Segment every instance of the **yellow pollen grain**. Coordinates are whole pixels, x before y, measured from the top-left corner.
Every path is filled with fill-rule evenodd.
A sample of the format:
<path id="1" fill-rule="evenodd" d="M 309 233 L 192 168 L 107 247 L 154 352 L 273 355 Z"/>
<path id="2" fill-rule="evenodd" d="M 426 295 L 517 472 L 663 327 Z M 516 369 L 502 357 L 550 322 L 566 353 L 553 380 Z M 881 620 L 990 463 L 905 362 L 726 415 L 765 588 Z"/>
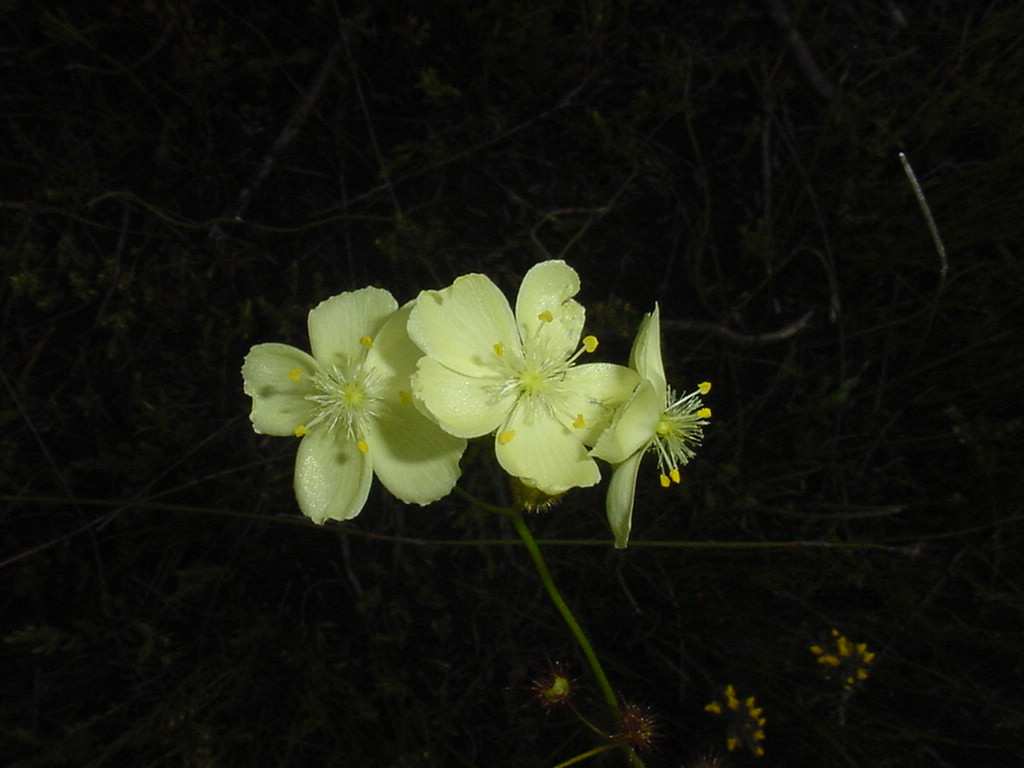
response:
<path id="1" fill-rule="evenodd" d="M 554 318 L 552 313 L 548 310 L 544 310 L 537 315 L 538 319 L 543 322 L 548 323 L 552 322 Z"/>
<path id="2" fill-rule="evenodd" d="M 670 472 L 670 477 L 672 481 L 678 484 L 681 482 L 681 476 L 678 468 L 673 468 Z"/>
<path id="3" fill-rule="evenodd" d="M 707 419 L 711 418 L 712 413 L 710 408 L 705 407 L 698 410 L 697 413 L 698 418 Z"/>
<path id="4" fill-rule="evenodd" d="M 584 418 L 582 414 L 577 414 L 573 422 L 573 426 L 578 429 L 582 429 L 586 426 Z"/>
<path id="5" fill-rule="evenodd" d="M 368 453 L 369 447 L 365 440 L 359 440 L 356 444 L 357 449 L 364 454 Z"/>
<path id="6" fill-rule="evenodd" d="M 307 432 L 306 426 L 303 424 L 299 424 L 294 428 L 293 433 L 296 437 L 300 437 L 304 436 Z"/>
<path id="7" fill-rule="evenodd" d="M 593 353 L 597 348 L 599 343 L 598 338 L 592 335 L 589 335 L 583 338 L 582 343 L 584 348 L 587 353 Z"/>
<path id="8" fill-rule="evenodd" d="M 365 336 L 360 337 L 359 342 L 362 346 L 368 349 L 373 346 L 373 341 L 372 337 L 368 335 L 363 335 Z"/>
<path id="9" fill-rule="evenodd" d="M 493 345 L 493 350 L 496 356 L 500 358 L 504 356 L 504 347 L 502 343 L 498 342 Z"/>
<path id="10" fill-rule="evenodd" d="M 698 386 L 698 392 L 702 395 L 706 395 L 710 392 L 712 387 L 711 382 L 706 381 L 702 382 Z"/>
<path id="11" fill-rule="evenodd" d="M 300 381 L 302 374 L 302 369 L 297 367 L 290 370 L 287 375 L 292 382 L 297 383 Z"/>
<path id="12" fill-rule="evenodd" d="M 499 433 L 497 438 L 499 443 L 502 445 L 506 445 L 510 443 L 514 438 L 516 434 L 514 430 L 506 430 Z"/>
<path id="13" fill-rule="evenodd" d="M 662 488 L 670 488 L 671 482 L 669 476 L 663 473 L 659 476 L 659 481 Z"/>

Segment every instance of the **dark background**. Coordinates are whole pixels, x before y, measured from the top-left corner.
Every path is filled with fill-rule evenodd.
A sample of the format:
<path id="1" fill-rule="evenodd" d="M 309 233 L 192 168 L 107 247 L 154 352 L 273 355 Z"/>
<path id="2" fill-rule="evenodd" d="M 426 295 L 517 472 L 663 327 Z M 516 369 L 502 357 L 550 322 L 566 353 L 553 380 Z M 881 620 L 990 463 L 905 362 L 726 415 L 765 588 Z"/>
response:
<path id="1" fill-rule="evenodd" d="M 405 300 L 469 271 L 484 271 L 510 294 L 537 260 L 563 257 L 579 271 L 598 359 L 624 361 L 642 313 L 661 301 L 668 377 L 681 390 L 709 378 L 714 421 L 681 486 L 662 492 L 650 458 L 641 471 L 631 549 L 611 549 L 600 488 L 576 491 L 530 524 L 621 695 L 657 713 L 661 738 L 646 764 L 676 768 L 724 747 L 724 723 L 702 710 L 725 682 L 757 696 L 768 716 L 765 766 L 1008 766 L 1024 760 L 1021 406 L 1024 195 L 1024 5 L 1008 2 L 498 2 L 221 3 L 184 0 L 67 4 L 2 2 L 2 309 L 0 407 L 0 762 L 20 766 L 551 766 L 599 743 L 566 709 L 544 712 L 530 696 L 530 681 L 561 659 L 577 678 L 577 708 L 607 727 L 589 674 L 510 527 L 453 496 L 428 508 L 403 507 L 378 486 L 355 522 L 315 527 L 299 515 L 290 488 L 295 441 L 254 435 L 238 370 L 251 344 L 276 340 L 307 348 L 305 312 L 327 296 L 373 283 Z M 871 678 L 849 696 L 820 674 L 807 648 L 834 627 L 878 653 Z M 486 440 L 465 454 L 463 488 L 499 503 L 508 495 Z M 897 155 L 913 162 L 947 248 L 947 273 Z"/>

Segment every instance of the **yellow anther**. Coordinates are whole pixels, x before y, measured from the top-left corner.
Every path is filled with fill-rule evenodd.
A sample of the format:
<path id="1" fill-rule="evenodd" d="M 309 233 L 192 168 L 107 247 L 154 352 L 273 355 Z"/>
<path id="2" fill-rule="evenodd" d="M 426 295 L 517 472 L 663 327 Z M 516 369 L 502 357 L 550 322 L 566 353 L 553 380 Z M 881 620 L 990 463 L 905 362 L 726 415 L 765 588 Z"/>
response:
<path id="1" fill-rule="evenodd" d="M 707 419 L 711 418 L 712 414 L 711 409 L 707 407 L 705 407 L 698 410 L 696 415 L 702 419 Z"/>
<path id="2" fill-rule="evenodd" d="M 671 480 L 677 484 L 681 482 L 681 476 L 678 468 L 674 468 L 669 472 Z"/>
<path id="3" fill-rule="evenodd" d="M 855 679 L 851 676 L 846 679 L 846 684 L 848 687 L 852 687 L 855 683 Z"/>
<path id="4" fill-rule="evenodd" d="M 702 382 L 698 385 L 698 392 L 702 395 L 706 395 L 710 392 L 712 387 L 711 382 L 706 381 Z"/>
<path id="5" fill-rule="evenodd" d="M 582 343 L 584 348 L 587 353 L 593 353 L 597 348 L 599 343 L 597 338 L 591 334 L 583 338 Z"/>
<path id="6" fill-rule="evenodd" d="M 833 655 L 825 655 L 818 658 L 818 663 L 828 666 L 833 667 L 838 667 L 840 663 L 839 659 Z"/>
<path id="7" fill-rule="evenodd" d="M 705 711 L 719 716 L 722 712 L 722 708 L 719 702 L 715 701 L 710 703 L 705 706 Z"/>
<path id="8" fill-rule="evenodd" d="M 356 444 L 357 449 L 364 454 L 368 453 L 369 447 L 365 440 L 359 440 Z"/>
<path id="9" fill-rule="evenodd" d="M 856 673 L 857 678 L 862 681 L 868 679 L 869 675 L 868 671 L 864 669 L 858 669 Z"/>
<path id="10" fill-rule="evenodd" d="M 368 335 L 363 335 L 365 336 L 360 337 L 359 342 L 362 346 L 368 349 L 373 346 L 373 341 L 372 337 Z"/>
<path id="11" fill-rule="evenodd" d="M 757 741 L 763 741 L 766 737 L 764 731 L 760 730 L 754 731 L 753 738 Z"/>
<path id="12" fill-rule="evenodd" d="M 728 699 L 736 699 L 736 694 L 734 686 L 732 684 L 728 684 L 725 689 L 725 694 Z"/>
<path id="13" fill-rule="evenodd" d="M 766 718 L 761 717 L 756 720 L 758 726 L 763 728 L 767 723 L 767 722 Z"/>
<path id="14" fill-rule="evenodd" d="M 862 658 L 865 663 L 869 664 L 873 662 L 876 656 L 875 652 L 868 652 L 864 654 L 863 653 Z"/>
<path id="15" fill-rule="evenodd" d="M 810 652 L 818 657 L 824 653 L 824 649 L 820 645 L 812 644 L 809 648 Z"/>
<path id="16" fill-rule="evenodd" d="M 514 438 L 516 434 L 514 430 L 506 430 L 499 433 L 497 438 L 498 442 L 502 445 L 506 445 L 511 442 Z"/>
<path id="17" fill-rule="evenodd" d="M 496 356 L 500 358 L 504 356 L 504 345 L 500 342 L 498 342 L 493 345 L 493 350 Z"/>
<path id="18" fill-rule="evenodd" d="M 582 429 L 586 426 L 584 418 L 582 414 L 577 414 L 573 422 L 573 426 L 578 429 Z"/>
<path id="19" fill-rule="evenodd" d="M 736 751 L 739 746 L 739 742 L 737 738 L 729 736 L 726 741 L 727 750 L 730 752 Z"/>
<path id="20" fill-rule="evenodd" d="M 287 375 L 289 379 L 293 382 L 297 383 L 300 381 L 302 374 L 302 368 L 297 367 L 290 370 Z"/>
<path id="21" fill-rule="evenodd" d="M 548 323 L 552 322 L 554 318 L 553 314 L 548 310 L 544 310 L 537 315 L 538 319 L 543 322 Z"/>
<path id="22" fill-rule="evenodd" d="M 745 699 L 744 703 L 748 710 L 752 710 L 756 705 L 755 697 L 751 696 Z"/>
<path id="23" fill-rule="evenodd" d="M 764 756 L 765 752 L 764 748 L 760 746 L 756 746 L 753 752 L 755 756 L 759 758 Z"/>
<path id="24" fill-rule="evenodd" d="M 832 628 L 831 631 L 831 635 L 836 638 L 840 637 L 841 633 L 836 628 Z"/>
<path id="25" fill-rule="evenodd" d="M 307 432 L 306 426 L 303 424 L 299 424 L 294 428 L 293 433 L 296 437 L 300 437 L 304 436 Z"/>
<path id="26" fill-rule="evenodd" d="M 749 714 L 752 718 L 759 719 L 763 713 L 763 708 L 758 707 L 754 707 L 749 710 Z M 764 723 L 758 723 L 762 725 Z"/>
<path id="27" fill-rule="evenodd" d="M 404 390 L 399 390 L 398 396 L 401 404 L 406 405 L 410 404 L 412 401 L 412 396 L 408 391 Z"/>
<path id="28" fill-rule="evenodd" d="M 662 473 L 659 478 L 659 481 L 662 488 L 669 488 L 671 484 L 670 478 L 666 474 Z"/>
<path id="29" fill-rule="evenodd" d="M 859 643 L 855 646 L 858 653 L 863 654 L 867 652 L 867 647 L 866 643 Z"/>

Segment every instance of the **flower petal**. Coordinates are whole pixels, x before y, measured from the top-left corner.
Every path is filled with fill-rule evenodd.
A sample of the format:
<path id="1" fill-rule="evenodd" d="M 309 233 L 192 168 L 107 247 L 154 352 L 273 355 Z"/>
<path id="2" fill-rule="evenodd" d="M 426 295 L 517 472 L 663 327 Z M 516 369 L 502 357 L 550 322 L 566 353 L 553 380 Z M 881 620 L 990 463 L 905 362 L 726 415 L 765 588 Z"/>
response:
<path id="1" fill-rule="evenodd" d="M 613 534 L 616 548 L 626 548 L 630 534 L 636 481 L 639 466 L 644 452 L 639 451 L 614 467 L 606 496 L 606 510 L 607 518 Z"/>
<path id="2" fill-rule="evenodd" d="M 635 452 L 642 449 L 654 439 L 657 426 L 664 409 L 664 402 L 655 391 L 654 385 L 650 381 L 645 379 L 639 385 L 630 400 L 616 412 L 611 424 L 601 435 L 590 455 L 615 464 L 620 463 Z"/>
<path id="3" fill-rule="evenodd" d="M 498 366 L 500 354 L 519 354 L 521 346 L 512 313 L 507 300 L 498 287 L 486 276 L 479 274 L 467 274 L 456 279 L 451 286 L 439 291 L 421 291 L 408 320 L 408 333 L 425 354 L 453 370 L 469 376 L 481 377 L 492 375 Z"/>
<path id="4" fill-rule="evenodd" d="M 375 473 L 381 482 L 394 496 L 407 503 L 427 504 L 436 501 L 450 493 L 461 473 L 459 463 L 466 446 L 466 440 L 451 436 L 418 411 L 411 401 L 386 410 L 371 425 L 367 439 Z"/>
<path id="5" fill-rule="evenodd" d="M 580 278 L 574 269 L 561 260 L 549 260 L 534 265 L 525 275 L 518 292 L 515 313 L 524 344 L 529 344 L 531 339 L 539 338 L 547 345 L 551 358 L 566 359 L 575 351 L 584 325 L 585 313 L 583 306 L 571 299 L 580 291 Z M 546 322 L 539 318 L 547 313 L 551 316 Z"/>
<path id="6" fill-rule="evenodd" d="M 467 438 L 476 437 L 490 433 L 503 423 L 515 401 L 514 393 L 499 397 L 497 393 L 500 382 L 497 378 L 475 378 L 452 370 L 430 358 L 424 357 L 419 360 L 416 373 L 411 380 L 412 392 L 418 403 L 445 431 L 457 437 Z"/>
<path id="7" fill-rule="evenodd" d="M 579 419 L 577 437 L 587 445 L 593 445 L 610 424 L 617 409 L 628 400 L 640 382 L 640 376 L 630 368 L 614 364 L 595 363 L 574 366 L 564 375 L 565 393 L 564 408 L 568 414 Z"/>
<path id="8" fill-rule="evenodd" d="M 309 312 L 308 325 L 312 355 L 319 363 L 328 365 L 345 360 L 352 361 L 360 359 L 366 351 L 367 337 L 371 340 L 377 335 L 385 321 L 398 307 L 396 300 L 388 291 L 373 286 L 353 291 L 345 292 L 325 300 Z"/>
<path id="9" fill-rule="evenodd" d="M 551 495 L 559 494 L 573 487 L 589 487 L 600 481 L 600 471 L 596 463 L 587 454 L 586 448 L 575 434 L 542 409 L 529 407 L 529 403 L 520 403 L 514 410 L 507 423 L 496 436 L 495 448 L 498 461 L 505 471 L 529 485 Z"/>
<path id="10" fill-rule="evenodd" d="M 660 344 L 660 309 L 656 302 L 653 311 L 645 315 L 640 326 L 631 351 L 629 364 L 644 378 L 651 381 L 664 405 L 667 385 L 662 360 Z"/>
<path id="11" fill-rule="evenodd" d="M 405 400 L 411 393 L 410 377 L 415 372 L 417 362 L 424 354 L 412 341 L 407 332 L 407 321 L 415 302 L 409 301 L 387 319 L 375 337 L 366 357 L 366 365 L 382 378 L 385 399 L 391 401 Z"/>
<path id="12" fill-rule="evenodd" d="M 344 439 L 340 432 L 322 428 L 313 430 L 302 439 L 297 452 L 294 485 L 297 501 L 303 513 L 316 523 L 321 524 L 327 520 L 348 520 L 358 515 L 367 499 L 372 479 L 372 466 L 369 456 L 361 452 L 353 441 Z"/>
<path id="13" fill-rule="evenodd" d="M 294 347 L 279 343 L 266 343 L 253 346 L 244 361 L 242 369 L 243 391 L 252 398 L 252 408 L 250 418 L 255 431 L 260 434 L 287 436 L 293 435 L 296 427 L 310 420 L 315 407 L 304 397 L 311 392 L 310 380 L 317 370 L 317 364 L 310 355 Z"/>

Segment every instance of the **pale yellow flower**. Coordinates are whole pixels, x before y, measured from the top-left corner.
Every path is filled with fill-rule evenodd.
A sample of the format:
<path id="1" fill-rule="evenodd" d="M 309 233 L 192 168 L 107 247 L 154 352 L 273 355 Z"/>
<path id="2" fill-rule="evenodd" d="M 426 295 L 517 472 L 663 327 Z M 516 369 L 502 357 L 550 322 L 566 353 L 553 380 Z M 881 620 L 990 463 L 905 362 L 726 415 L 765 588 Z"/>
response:
<path id="1" fill-rule="evenodd" d="M 355 518 L 366 502 L 374 473 L 391 493 L 406 503 L 428 504 L 448 494 L 460 475 L 459 462 L 466 442 L 442 431 L 413 405 L 409 380 L 421 353 L 408 337 L 406 326 L 412 303 L 399 308 L 389 291 L 370 287 L 329 298 L 309 312 L 308 325 L 312 355 L 283 343 L 255 344 L 245 359 L 242 370 L 245 393 L 252 397 L 251 421 L 257 434 L 301 437 L 295 467 L 295 493 L 302 512 L 317 523 Z"/>
<path id="2" fill-rule="evenodd" d="M 613 471 L 606 498 L 606 513 L 618 548 L 626 548 L 630 534 L 637 476 L 642 457 L 647 450 L 656 453 L 659 483 L 663 489 L 681 481 L 680 468 L 689 462 L 703 438 L 703 430 L 711 416 L 711 410 L 704 405 L 700 397 L 710 392 L 711 384 L 703 381 L 693 392 L 680 396 L 666 384 L 660 346 L 660 311 L 656 303 L 654 310 L 644 317 L 631 350 L 630 365 L 640 375 L 640 382 L 627 403 L 617 411 L 611 424 L 602 434 L 591 454 L 613 464 Z"/>
<path id="3" fill-rule="evenodd" d="M 539 262 L 526 273 L 519 290 L 514 314 L 504 295 L 490 279 L 480 274 L 463 275 L 442 291 L 422 291 L 409 318 L 409 334 L 425 353 L 411 382 L 418 402 L 448 433 L 465 439 L 494 433 L 495 452 L 501 467 L 524 483 L 552 495 L 598 483 L 601 471 L 587 450 L 608 423 L 615 407 L 625 401 L 639 380 L 637 373 L 623 366 L 597 363 L 576 365 L 580 356 L 594 351 L 599 341 L 591 335 L 581 339 L 585 310 L 574 298 L 580 287 L 578 274 L 561 260 Z"/>

